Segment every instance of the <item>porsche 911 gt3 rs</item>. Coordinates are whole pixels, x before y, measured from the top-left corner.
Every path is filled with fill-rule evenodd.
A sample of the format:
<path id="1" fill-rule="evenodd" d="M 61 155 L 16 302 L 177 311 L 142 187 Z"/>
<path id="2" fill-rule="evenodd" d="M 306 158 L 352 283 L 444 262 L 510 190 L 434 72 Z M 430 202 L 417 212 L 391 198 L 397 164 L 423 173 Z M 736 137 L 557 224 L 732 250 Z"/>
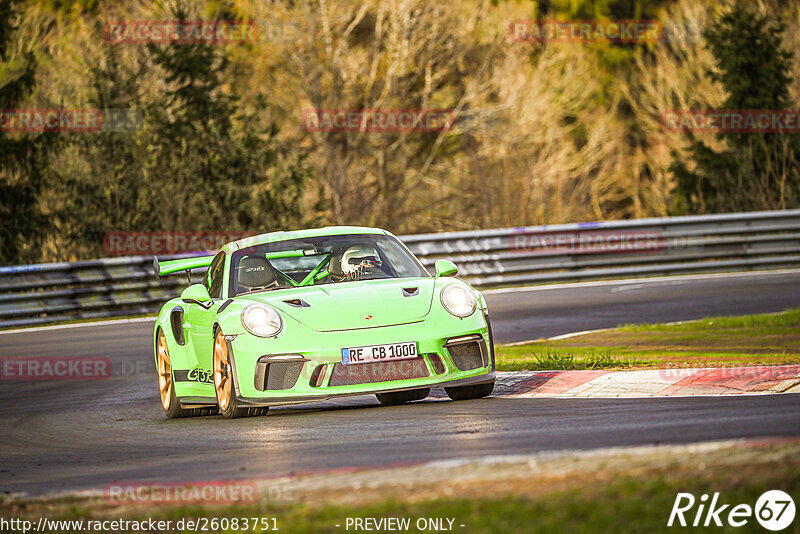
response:
<path id="1" fill-rule="evenodd" d="M 481 398 L 491 394 L 495 379 L 494 353 L 486 303 L 481 293 L 455 276 L 458 268 L 449 260 L 437 260 L 433 277 L 402 242 L 385 230 L 358 227 L 330 227 L 319 229 L 270 233 L 231 242 L 214 255 L 153 262 L 156 276 L 207 267 L 202 283 L 193 284 L 163 306 L 156 321 L 153 342 L 161 403 L 168 418 L 219 413 L 229 418 L 266 414 L 270 406 L 321 400 L 339 396 L 374 394 L 382 404 L 397 404 L 426 398 L 433 386 L 442 386 L 452 400 Z"/>

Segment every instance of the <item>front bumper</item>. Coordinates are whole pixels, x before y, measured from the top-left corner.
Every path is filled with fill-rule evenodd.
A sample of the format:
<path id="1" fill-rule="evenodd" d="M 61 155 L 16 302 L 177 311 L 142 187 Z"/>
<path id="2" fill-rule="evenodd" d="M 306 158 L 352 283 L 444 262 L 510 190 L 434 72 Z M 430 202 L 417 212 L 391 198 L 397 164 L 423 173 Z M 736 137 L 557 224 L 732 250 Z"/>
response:
<path id="1" fill-rule="evenodd" d="M 328 332 L 317 332 L 297 323 L 291 325 L 291 332 L 284 332 L 276 338 L 261 338 L 248 334 L 240 334 L 230 341 L 238 397 L 242 404 L 266 406 L 323 400 L 334 397 L 387 392 L 443 386 L 459 386 L 492 382 L 495 378 L 494 352 L 487 317 L 479 310 L 471 316 L 463 319 L 450 316 L 431 316 L 422 321 L 401 325 Z M 341 348 L 397 342 L 417 341 L 421 361 L 401 360 L 393 363 L 414 362 L 417 371 L 413 378 L 402 378 L 341 385 L 342 379 L 331 380 L 335 370 L 342 371 Z M 269 371 L 264 362 L 282 361 L 297 366 L 297 370 L 280 389 L 264 388 Z M 454 359 L 453 340 L 457 343 L 474 342 L 481 347 L 481 367 L 460 370 L 456 361 L 464 368 L 463 359 Z M 348 371 L 368 364 L 347 365 Z"/>
<path id="2" fill-rule="evenodd" d="M 444 382 L 429 383 L 403 386 L 396 384 L 390 387 L 388 383 L 373 383 L 383 387 L 346 392 L 336 392 L 328 391 L 323 394 L 310 394 L 294 397 L 280 397 L 240 398 L 238 403 L 250 406 L 275 406 L 308 402 L 322 401 L 337 397 L 342 397 L 366 394 L 391 392 L 424 388 L 441 387 L 452 387 L 474 385 L 495 381 L 495 372 L 491 371 L 482 375 L 466 378 L 451 380 Z"/>

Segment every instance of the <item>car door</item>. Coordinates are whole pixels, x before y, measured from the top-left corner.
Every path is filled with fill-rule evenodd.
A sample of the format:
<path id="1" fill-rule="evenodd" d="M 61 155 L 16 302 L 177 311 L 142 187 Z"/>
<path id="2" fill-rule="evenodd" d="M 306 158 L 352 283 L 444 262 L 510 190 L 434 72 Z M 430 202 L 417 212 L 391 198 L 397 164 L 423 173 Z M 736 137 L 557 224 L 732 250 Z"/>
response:
<path id="1" fill-rule="evenodd" d="M 188 326 L 190 350 L 194 356 L 196 372 L 193 374 L 198 377 L 198 381 L 211 384 L 211 380 L 213 348 L 213 327 L 215 322 L 217 310 L 221 302 L 222 285 L 224 276 L 225 252 L 220 252 L 213 260 L 204 276 L 202 283 L 206 286 L 214 302 L 211 307 L 207 309 L 198 304 L 192 303 L 187 305 L 187 314 L 190 323 Z"/>

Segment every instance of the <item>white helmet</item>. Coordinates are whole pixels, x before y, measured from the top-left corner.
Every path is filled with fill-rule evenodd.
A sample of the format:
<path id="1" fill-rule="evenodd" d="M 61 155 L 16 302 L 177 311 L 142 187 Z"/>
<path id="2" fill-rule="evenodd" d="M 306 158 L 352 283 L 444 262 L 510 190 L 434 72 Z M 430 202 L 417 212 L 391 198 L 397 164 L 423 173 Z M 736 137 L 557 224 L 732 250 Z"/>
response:
<path id="1" fill-rule="evenodd" d="M 349 280 L 356 280 L 365 275 L 380 269 L 381 263 L 380 257 L 375 249 L 368 246 L 356 245 L 348 248 L 343 254 L 341 260 L 341 269 L 345 278 Z"/>

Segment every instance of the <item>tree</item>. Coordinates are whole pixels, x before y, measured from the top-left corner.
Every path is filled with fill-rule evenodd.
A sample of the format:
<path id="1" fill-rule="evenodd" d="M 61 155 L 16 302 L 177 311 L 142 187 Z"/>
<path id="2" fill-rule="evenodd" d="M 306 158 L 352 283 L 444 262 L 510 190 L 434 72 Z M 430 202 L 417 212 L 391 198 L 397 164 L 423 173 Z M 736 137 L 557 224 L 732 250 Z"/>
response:
<path id="1" fill-rule="evenodd" d="M 501 49 L 475 40 L 476 27 L 484 22 L 484 9 L 466 10 L 460 20 L 458 10 L 423 0 L 416 0 L 395 6 L 363 0 L 340 3 L 301 2 L 291 14 L 301 27 L 299 35 L 285 55 L 282 73 L 292 94 L 287 96 L 286 116 L 294 118 L 321 110 L 361 110 L 368 116 L 373 110 L 444 110 L 458 120 L 473 116 L 469 100 L 489 92 L 484 82 Z M 455 219 L 465 221 L 463 191 L 459 184 L 447 183 L 455 161 L 463 149 L 460 129 L 447 127 L 425 131 L 412 128 L 378 132 L 352 127 L 340 132 L 301 127 L 303 137 L 299 142 L 314 147 L 311 157 L 328 211 L 327 220 L 335 224 L 356 224 L 382 226 L 397 232 L 418 231 L 429 224 L 428 218 L 440 225 L 452 205 Z M 506 39 L 504 34 L 490 39 Z"/>
<path id="2" fill-rule="evenodd" d="M 106 43 L 96 54 L 87 52 L 85 60 L 87 75 L 86 108 L 104 111 L 103 129 L 95 132 L 60 133 L 65 148 L 53 161 L 47 173 L 47 202 L 58 241 L 60 257 L 95 257 L 103 253 L 101 248 L 105 234 L 111 230 L 146 229 L 152 217 L 140 204 L 144 187 L 142 164 L 147 155 L 144 140 L 146 136 L 141 111 L 145 102 L 141 95 L 140 85 L 150 82 L 147 71 L 152 68 L 144 54 L 134 47 L 125 50 L 126 54 L 121 53 L 119 48 Z M 125 115 L 132 119 L 128 125 L 118 122 Z M 102 32 L 102 25 L 97 22 L 94 26 L 96 32 Z M 116 117 L 117 125 L 109 124 Z"/>
<path id="3" fill-rule="evenodd" d="M 112 230 L 254 232 L 283 229 L 309 222 L 299 206 L 307 175 L 301 150 L 288 154 L 278 139 L 278 130 L 255 114 L 243 111 L 236 91 L 228 82 L 230 72 L 226 49 L 216 44 L 172 44 L 122 48 L 105 42 L 100 50 L 86 61 L 89 74 L 87 107 L 125 112 L 136 121 L 128 128 L 65 135 L 69 147 L 52 170 L 51 191 L 55 191 L 59 240 L 72 255 L 83 257 L 100 255 L 104 234 Z M 190 21 L 187 11 L 179 5 L 165 18 Z M 247 103 L 266 107 L 262 95 Z"/>
<path id="4" fill-rule="evenodd" d="M 44 238 L 48 222 L 39 209 L 38 196 L 41 189 L 43 172 L 46 167 L 48 155 L 56 147 L 56 139 L 52 133 L 11 133 L 4 126 L 0 130 L 0 222 L 0 263 L 5 264 L 38 260 L 40 244 Z M 16 110 L 34 90 L 37 62 L 32 52 L 26 52 L 21 60 L 12 61 L 10 47 L 15 27 L 14 22 L 17 15 L 14 0 L 0 0 L 0 72 L 11 72 L 9 81 L 0 80 L 0 110 Z M 4 125 L 6 116 L 0 120 Z"/>
<path id="5" fill-rule="evenodd" d="M 784 209 L 800 202 L 800 139 L 796 134 L 776 133 L 718 133 L 717 137 L 726 147 L 718 153 L 701 140 L 695 140 L 687 150 L 689 164 L 675 154 L 671 169 L 677 180 L 679 194 L 689 211 L 695 213 L 768 209 Z M 743 3 L 738 3 L 705 31 L 705 39 L 715 58 L 716 69 L 710 73 L 713 79 L 724 87 L 727 94 L 723 107 L 728 110 L 784 110 L 790 105 L 789 90 L 791 82 L 792 55 L 782 48 L 784 24 L 771 22 L 767 16 L 752 12 Z"/>
<path id="6" fill-rule="evenodd" d="M 657 10 L 665 4 L 665 0 L 539 0 L 539 10 L 542 16 L 555 16 L 572 20 L 581 19 L 585 20 L 597 18 L 624 19 L 655 18 Z"/>
<path id="7" fill-rule="evenodd" d="M 155 217 L 158 229 L 179 230 L 271 231 L 297 225 L 304 222 L 300 202 L 307 175 L 300 151 L 288 156 L 278 142 L 278 129 L 271 123 L 264 124 L 258 115 L 242 111 L 236 91 L 225 81 L 229 62 L 224 49 L 214 44 L 201 43 L 167 46 L 147 45 L 154 65 L 161 69 L 166 89 L 145 113 L 153 131 L 146 148 L 150 155 L 144 166 L 147 197 L 143 202 Z M 178 4 L 171 15 L 178 21 L 188 21 L 188 12 Z M 261 94 L 257 99 L 265 105 Z"/>

